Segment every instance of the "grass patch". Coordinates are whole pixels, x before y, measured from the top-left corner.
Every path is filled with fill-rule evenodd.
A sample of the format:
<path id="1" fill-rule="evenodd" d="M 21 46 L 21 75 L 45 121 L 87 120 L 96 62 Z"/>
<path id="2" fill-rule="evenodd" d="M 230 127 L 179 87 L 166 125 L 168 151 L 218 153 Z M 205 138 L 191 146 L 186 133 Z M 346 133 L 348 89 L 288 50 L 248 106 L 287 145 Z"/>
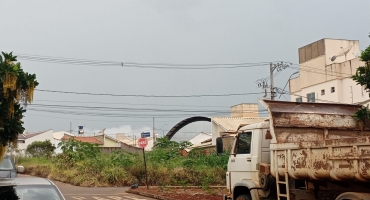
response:
<path id="1" fill-rule="evenodd" d="M 50 159 L 39 157 L 27 158 L 23 157 L 18 159 L 19 164 L 24 166 L 26 174 L 43 177 L 79 186 L 129 186 L 136 183 L 144 186 L 146 179 L 142 156 L 121 152 L 114 152 L 109 154 L 101 153 L 96 149 L 99 147 L 89 144 L 81 144 L 75 140 L 62 148 L 64 152 Z M 208 191 L 211 185 L 224 185 L 225 181 L 225 174 L 228 156 L 218 156 L 213 152 L 206 155 L 202 149 L 195 149 L 186 157 L 179 155 L 178 149 L 173 147 L 177 143 L 165 141 L 169 143 L 159 148 L 156 146 L 153 151 L 146 153 L 147 160 L 148 180 L 148 184 L 160 186 L 160 189 L 165 190 L 165 186 L 172 185 L 180 186 L 185 190 L 190 186 L 198 186 Z M 80 149 L 75 151 L 72 149 Z"/>

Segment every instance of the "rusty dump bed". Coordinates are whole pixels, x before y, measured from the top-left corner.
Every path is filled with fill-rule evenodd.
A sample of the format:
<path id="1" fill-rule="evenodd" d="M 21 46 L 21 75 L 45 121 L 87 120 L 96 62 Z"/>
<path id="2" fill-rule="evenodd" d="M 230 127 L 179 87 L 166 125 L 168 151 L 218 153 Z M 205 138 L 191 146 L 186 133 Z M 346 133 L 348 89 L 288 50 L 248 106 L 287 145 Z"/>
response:
<path id="1" fill-rule="evenodd" d="M 370 138 L 369 123 L 360 123 L 351 116 L 362 107 L 358 105 L 315 103 L 302 103 L 262 100 L 261 103 L 268 109 L 270 117 L 270 131 L 272 138 L 270 147 L 271 151 L 271 172 L 275 177 L 277 169 L 280 176 L 283 176 L 287 172 L 290 177 L 299 179 L 365 181 L 370 182 Z"/>

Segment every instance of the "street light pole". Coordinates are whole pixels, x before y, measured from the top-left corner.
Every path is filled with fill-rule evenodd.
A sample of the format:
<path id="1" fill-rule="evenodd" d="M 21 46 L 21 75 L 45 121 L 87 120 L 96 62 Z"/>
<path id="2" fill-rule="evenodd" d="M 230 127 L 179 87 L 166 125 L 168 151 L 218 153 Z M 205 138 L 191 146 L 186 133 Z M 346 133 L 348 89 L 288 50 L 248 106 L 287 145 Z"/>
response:
<path id="1" fill-rule="evenodd" d="M 291 77 L 289 77 L 287 82 L 286 85 L 285 85 L 283 90 L 279 97 L 280 100 L 280 98 L 282 95 L 282 94 L 284 91 L 289 81 L 293 75 L 299 73 L 299 71 L 297 71 L 295 72 L 294 73 L 289 76 Z"/>

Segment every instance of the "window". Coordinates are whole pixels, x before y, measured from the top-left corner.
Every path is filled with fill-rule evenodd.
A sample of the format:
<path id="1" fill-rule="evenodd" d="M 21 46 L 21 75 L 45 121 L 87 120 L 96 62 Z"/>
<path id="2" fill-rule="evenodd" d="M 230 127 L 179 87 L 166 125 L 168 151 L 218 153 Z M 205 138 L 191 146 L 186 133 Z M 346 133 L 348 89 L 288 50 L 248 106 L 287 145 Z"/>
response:
<path id="1" fill-rule="evenodd" d="M 296 102 L 302 102 L 302 97 L 298 97 L 297 99 L 296 97 Z"/>
<path id="2" fill-rule="evenodd" d="M 325 95 L 325 90 L 323 90 L 325 89 L 321 90 L 321 95 Z"/>
<path id="3" fill-rule="evenodd" d="M 251 148 L 251 142 L 252 132 L 244 132 L 238 135 L 238 140 L 236 146 L 236 153 L 239 154 L 250 154 Z"/>
<path id="4" fill-rule="evenodd" d="M 331 87 L 331 93 L 334 93 L 335 91 L 335 87 Z"/>
<path id="5" fill-rule="evenodd" d="M 315 93 L 314 92 L 312 93 L 308 93 L 307 96 L 307 102 L 315 102 Z"/>

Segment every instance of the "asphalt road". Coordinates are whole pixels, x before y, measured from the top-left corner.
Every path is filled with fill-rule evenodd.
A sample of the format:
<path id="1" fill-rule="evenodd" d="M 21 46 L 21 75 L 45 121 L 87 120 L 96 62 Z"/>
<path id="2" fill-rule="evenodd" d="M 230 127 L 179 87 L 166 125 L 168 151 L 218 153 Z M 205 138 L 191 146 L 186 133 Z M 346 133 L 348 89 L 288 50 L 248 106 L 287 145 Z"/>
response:
<path id="1" fill-rule="evenodd" d="M 67 200 L 154 200 L 151 198 L 145 197 L 127 193 L 125 191 L 129 189 L 128 187 L 82 187 L 74 186 L 67 184 L 59 182 L 53 181 L 55 183 L 62 193 Z"/>
<path id="2" fill-rule="evenodd" d="M 53 181 L 57 186 L 63 195 L 66 199 L 67 200 L 154 200 L 153 198 L 145 197 L 133 194 L 128 193 L 124 192 L 130 188 L 128 187 L 83 187 L 75 186 L 55 181 Z M 27 175 L 19 175 L 23 177 L 27 177 Z"/>

